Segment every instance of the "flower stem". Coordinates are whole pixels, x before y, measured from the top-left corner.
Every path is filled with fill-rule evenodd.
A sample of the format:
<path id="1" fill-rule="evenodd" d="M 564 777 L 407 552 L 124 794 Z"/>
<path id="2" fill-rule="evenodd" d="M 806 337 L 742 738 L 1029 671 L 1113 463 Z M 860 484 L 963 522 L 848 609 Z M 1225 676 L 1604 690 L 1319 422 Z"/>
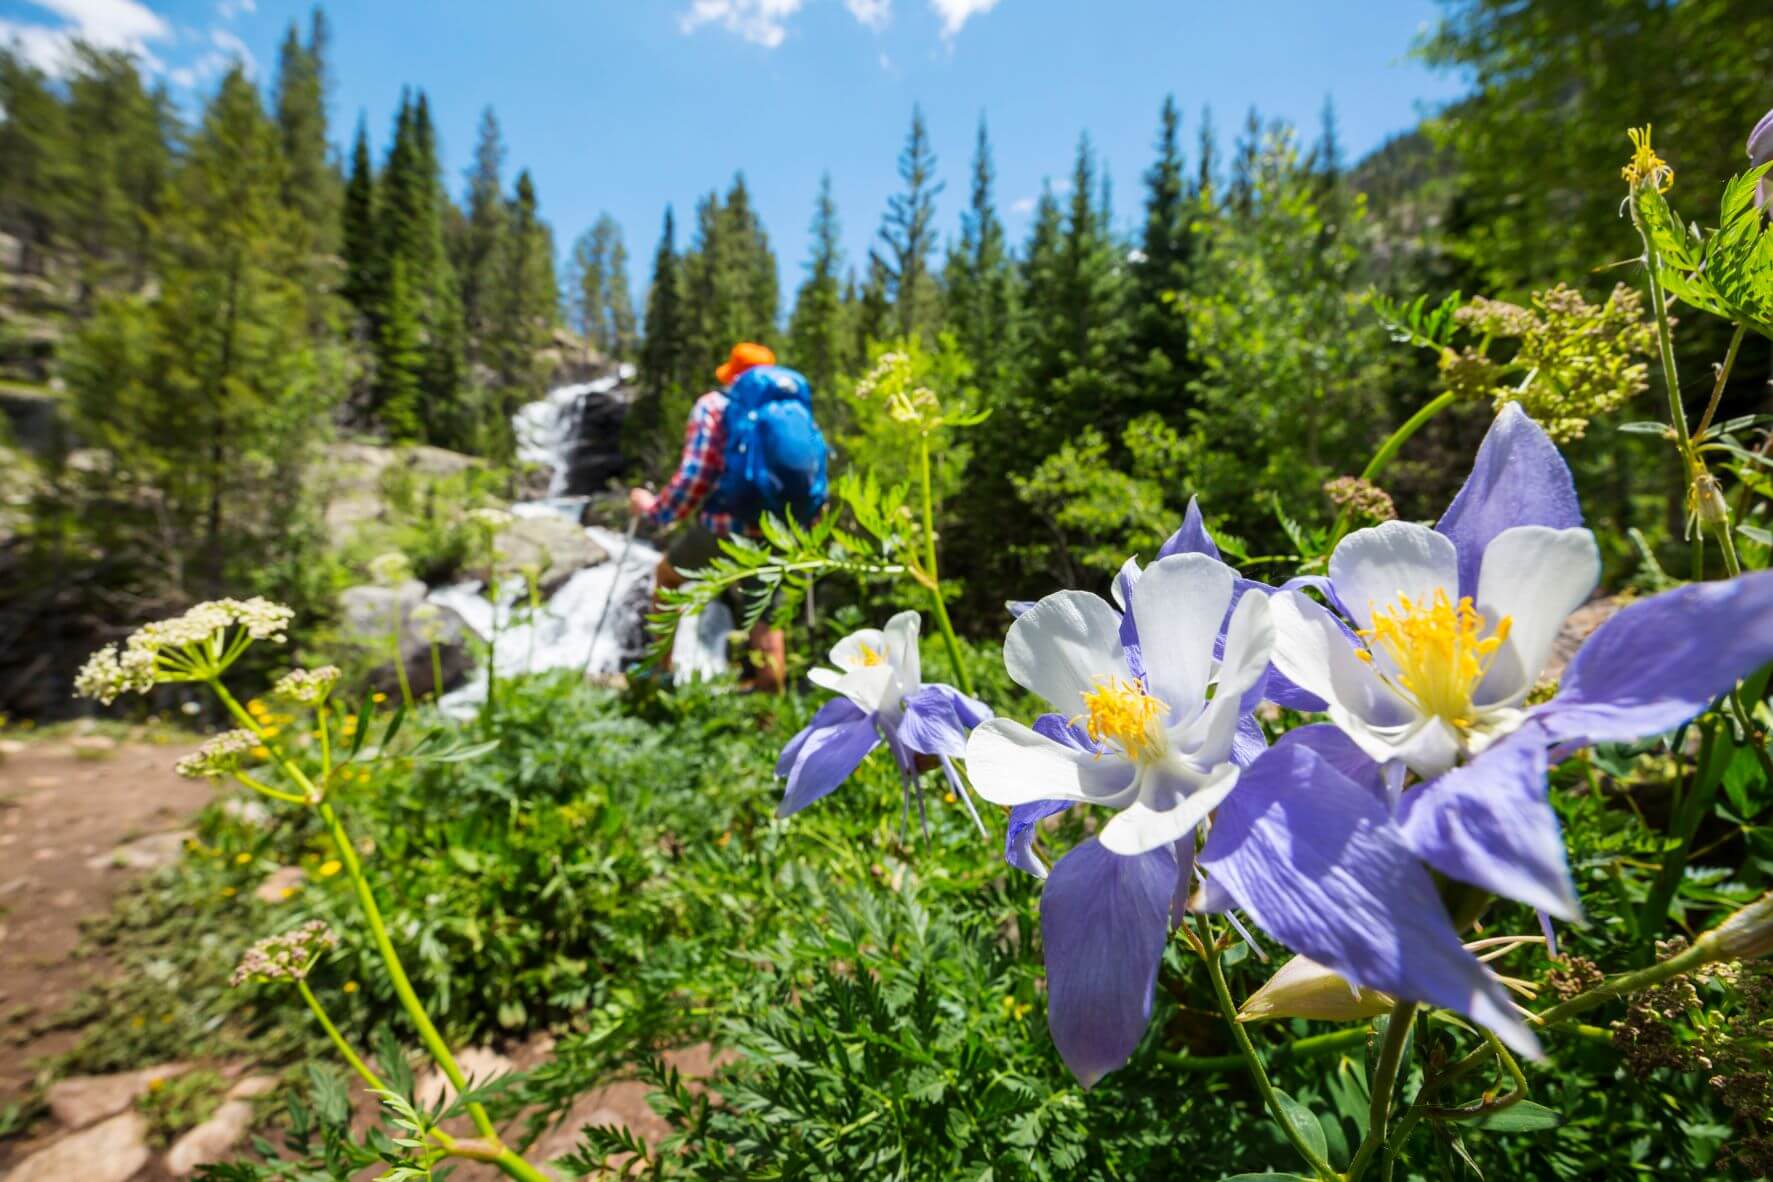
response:
<path id="1" fill-rule="evenodd" d="M 390 1090 L 387 1086 L 366 1064 L 355 1052 L 331 1020 L 305 980 L 298 980 L 296 984 L 299 992 L 331 1041 L 335 1048 L 362 1080 L 374 1091 L 382 1092 Z"/>
<path id="2" fill-rule="evenodd" d="M 1704 437 L 1714 417 L 1746 331 L 1746 323 L 1737 325 L 1723 362 L 1720 368 L 1706 409 L 1695 431 L 1695 436 L 1700 438 Z"/>
<path id="3" fill-rule="evenodd" d="M 380 909 L 364 873 L 353 841 L 329 801 L 321 801 L 317 808 L 343 860 L 371 934 L 397 994 L 430 1054 L 459 1093 L 467 1091 L 467 1081 L 446 1043 L 426 1013 L 389 938 Z M 499 1143 L 498 1135 L 483 1106 L 472 1101 L 467 1104 L 468 1112 L 482 1136 L 495 1145 Z"/>
<path id="4" fill-rule="evenodd" d="M 938 572 L 929 437 L 926 433 L 920 440 L 921 482 L 923 527 L 925 545 L 924 566 L 930 581 L 930 591 L 933 608 L 959 688 L 970 697 L 974 693 L 968 672 L 961 658 L 959 647 L 941 590 Z"/>
<path id="5" fill-rule="evenodd" d="M 1372 1081 L 1368 1131 L 1351 1162 L 1346 1177 L 1348 1182 L 1356 1182 L 1377 1150 L 1385 1143 L 1393 1093 L 1396 1083 L 1403 1051 L 1414 1019 L 1417 1002 L 1399 1001 L 1391 1013 Z"/>
<path id="6" fill-rule="evenodd" d="M 1698 968 L 1719 958 L 1713 933 L 1707 932 L 1686 950 L 1654 965 L 1613 978 L 1528 1020 L 1537 1026 L 1551 1027 L 1614 999 L 1658 985 L 1671 978 Z"/>
<path id="7" fill-rule="evenodd" d="M 431 669 L 433 679 L 432 688 L 433 703 L 440 699 L 442 691 L 442 673 L 440 649 L 440 643 L 434 639 L 429 642 Z"/>
<path id="8" fill-rule="evenodd" d="M 1677 445 L 1690 480 L 1692 475 L 1693 455 L 1672 346 L 1672 333 L 1659 273 L 1660 259 L 1651 234 L 1644 225 L 1638 211 L 1635 186 L 1629 201 L 1634 226 L 1638 231 L 1645 250 L 1644 258 L 1649 296 L 1657 327 L 1659 354 L 1669 406 L 1671 425 L 1675 432 Z"/>
<path id="9" fill-rule="evenodd" d="M 1361 474 L 1361 479 L 1371 481 L 1387 466 L 1404 444 L 1429 421 L 1457 399 L 1456 393 L 1450 390 L 1443 392 L 1421 407 L 1392 433 L 1375 453 Z M 1348 511 L 1345 507 L 1338 515 L 1328 548 L 1332 550 L 1346 533 L 1348 525 Z"/>
<path id="10" fill-rule="evenodd" d="M 1237 1020 L 1237 1008 L 1232 998 L 1220 964 L 1220 953 L 1209 929 L 1203 937 L 1203 956 L 1222 1014 L 1230 1028 L 1241 1055 L 1271 1115 L 1288 1141 L 1319 1177 L 1333 1182 L 1338 1176 L 1325 1159 L 1307 1143 L 1287 1115 L 1281 1104 L 1243 1024 Z"/>
<path id="11" fill-rule="evenodd" d="M 398 623 L 390 636 L 391 657 L 401 695 L 403 705 L 410 711 L 414 705 L 414 700 L 402 653 L 401 632 Z"/>
<path id="12" fill-rule="evenodd" d="M 432 1057 L 459 1094 L 467 1091 L 467 1081 L 451 1051 L 423 1008 L 388 935 L 383 917 L 358 857 L 356 847 L 330 802 L 326 801 L 303 770 L 279 750 L 271 749 L 280 769 L 298 786 L 326 825 L 350 879 L 361 910 L 396 993 Z M 532 1182 L 546 1182 L 545 1177 L 504 1146 L 483 1105 L 470 1100 L 465 1107 L 486 1145 L 486 1160 L 498 1165 L 508 1176 Z M 208 683 L 227 709 L 243 726 L 262 738 L 261 727 L 216 677 Z"/>
<path id="13" fill-rule="evenodd" d="M 1281 1044 L 1270 1053 L 1273 1060 L 1303 1058 L 1348 1049 L 1361 1044 L 1369 1037 L 1365 1027 L 1352 1027 L 1305 1037 Z M 1188 1072 L 1208 1073 L 1241 1069 L 1247 1064 L 1242 1054 L 1206 1056 L 1181 1055 L 1168 1052 L 1158 1052 L 1158 1061 L 1171 1068 Z"/>

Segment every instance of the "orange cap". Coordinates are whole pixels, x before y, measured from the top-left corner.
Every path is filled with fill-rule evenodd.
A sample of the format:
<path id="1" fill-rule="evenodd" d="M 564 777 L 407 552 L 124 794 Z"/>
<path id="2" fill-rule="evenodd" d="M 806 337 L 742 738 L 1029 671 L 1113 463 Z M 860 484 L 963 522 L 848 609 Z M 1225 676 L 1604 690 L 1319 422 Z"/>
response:
<path id="1" fill-rule="evenodd" d="M 751 342 L 742 342 L 733 346 L 728 361 L 717 368 L 715 376 L 722 387 L 727 386 L 748 369 L 762 365 L 775 365 L 776 357 L 772 350 L 766 346 Z"/>

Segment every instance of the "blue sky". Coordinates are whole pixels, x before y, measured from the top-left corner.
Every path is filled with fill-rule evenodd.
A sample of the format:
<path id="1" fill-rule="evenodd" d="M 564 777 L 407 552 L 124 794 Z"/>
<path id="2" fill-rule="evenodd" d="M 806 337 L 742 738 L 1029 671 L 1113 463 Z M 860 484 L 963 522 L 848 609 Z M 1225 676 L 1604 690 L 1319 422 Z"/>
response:
<path id="1" fill-rule="evenodd" d="M 344 144 L 362 111 L 380 151 L 403 84 L 426 89 L 441 133 L 447 182 L 459 194 L 481 108 L 495 106 L 508 143 L 507 172 L 529 166 L 562 250 L 605 209 L 626 231 L 639 290 L 668 201 L 684 222 L 698 196 L 743 168 L 784 266 L 785 293 L 797 282 L 819 173 L 831 171 L 851 263 L 862 261 L 895 180 L 895 161 L 914 102 L 923 104 L 948 189 L 940 199 L 942 232 L 955 234 L 977 120 L 988 118 L 996 153 L 1000 210 L 1019 239 L 1043 179 L 1064 180 L 1080 133 L 1087 130 L 1113 178 L 1118 221 L 1133 226 L 1162 97 L 1173 91 L 1184 108 L 1190 154 L 1202 104 L 1211 103 L 1222 146 L 1228 146 L 1250 103 L 1314 132 L 1325 95 L 1335 98 L 1345 150 L 1355 158 L 1462 90 L 1458 79 L 1429 72 L 1408 57 L 1411 42 L 1437 11 L 1431 0 L 1367 0 L 1359 6 L 1309 0 L 1225 3 L 1214 0 L 736 0 L 359 0 L 331 4 L 334 138 Z M 267 82 L 283 29 L 310 6 L 294 0 L 0 0 L 0 39 L 19 39 L 33 56 L 53 67 L 66 34 L 133 48 L 188 101 L 206 92 L 232 58 L 246 60 Z"/>

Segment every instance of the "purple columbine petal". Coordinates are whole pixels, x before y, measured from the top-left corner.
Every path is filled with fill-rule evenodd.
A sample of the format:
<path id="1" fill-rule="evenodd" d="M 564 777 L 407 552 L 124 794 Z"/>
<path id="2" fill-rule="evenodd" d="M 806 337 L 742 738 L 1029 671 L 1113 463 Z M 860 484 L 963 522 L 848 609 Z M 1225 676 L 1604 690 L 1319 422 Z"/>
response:
<path id="1" fill-rule="evenodd" d="M 1172 849 L 1176 864 L 1176 877 L 1170 905 L 1170 923 L 1172 928 L 1181 926 L 1186 915 L 1188 903 L 1193 887 L 1196 852 L 1196 834 L 1192 832 L 1173 843 Z"/>
<path id="2" fill-rule="evenodd" d="M 1005 859 L 1008 864 L 1039 878 L 1046 878 L 1048 870 L 1033 852 L 1032 847 L 1039 822 L 1070 807 L 1074 802 L 1058 800 L 1033 802 L 1013 807 L 1010 815 L 1005 846 Z M 1057 713 L 1047 713 L 1038 717 L 1031 727 L 1034 732 L 1057 743 L 1082 751 L 1099 752 L 1104 749 L 1089 737 L 1082 727 Z"/>
<path id="3" fill-rule="evenodd" d="M 1180 553 L 1200 553 L 1217 560 L 1221 559 L 1220 551 L 1205 527 L 1197 498 L 1191 496 L 1182 525 L 1160 548 L 1156 557 L 1161 558 Z"/>
<path id="4" fill-rule="evenodd" d="M 1035 606 L 1037 601 L 1029 601 L 1011 600 L 1005 602 L 1005 608 L 1012 618 L 1017 618 Z"/>
<path id="5" fill-rule="evenodd" d="M 1248 767 L 1268 749 L 1267 739 L 1260 725 L 1252 715 L 1247 714 L 1239 719 L 1230 754 L 1231 762 L 1240 767 Z"/>
<path id="6" fill-rule="evenodd" d="M 817 710 L 806 727 L 793 736 L 782 751 L 775 769 L 775 775 L 781 777 L 789 775 L 804 746 L 815 733 L 837 725 L 865 717 L 864 712 L 847 698 L 837 697 L 828 701 Z"/>
<path id="7" fill-rule="evenodd" d="M 1010 813 L 1005 843 L 1005 862 L 1011 866 L 1039 878 L 1047 878 L 1048 868 L 1033 851 L 1033 845 L 1040 822 L 1071 807 L 1074 802 L 1059 800 L 1033 802 L 1013 807 Z"/>
<path id="8" fill-rule="evenodd" d="M 1534 711 L 1531 718 L 1557 743 L 1627 742 L 1664 732 L 1692 718 L 1741 679 L 1773 659 L 1773 572 L 1761 571 L 1722 581 L 1687 585 L 1625 607 L 1600 626 L 1575 655 L 1563 677 L 1557 695 Z"/>
<path id="9" fill-rule="evenodd" d="M 1571 878 L 1558 819 L 1548 800 L 1546 739 L 1531 722 L 1467 763 L 1402 794 L 1396 819 L 1404 841 L 1417 856 L 1442 873 L 1573 922 L 1581 922 L 1581 907 Z"/>
<path id="10" fill-rule="evenodd" d="M 945 684 L 927 683 L 904 699 L 902 717 L 897 728 L 898 740 L 912 751 L 927 755 L 964 758 L 967 732 L 993 715 L 991 708 Z"/>
<path id="11" fill-rule="evenodd" d="M 828 794 L 852 774 L 858 765 L 880 742 L 875 715 L 864 713 L 845 700 L 839 699 L 827 705 L 835 705 L 840 701 L 850 706 L 851 715 L 816 729 L 811 726 L 800 736 L 795 758 L 787 773 L 787 789 L 776 811 L 778 816 L 787 817 Z"/>
<path id="12" fill-rule="evenodd" d="M 1454 542 L 1458 552 L 1460 596 L 1477 596 L 1479 570 L 1485 548 L 1500 532 L 1519 525 L 1541 525 L 1557 528 L 1581 527 L 1582 515 L 1571 475 L 1559 452 L 1544 431 L 1515 403 L 1508 403 L 1492 423 L 1476 455 L 1472 472 L 1435 528 Z"/>
<path id="13" fill-rule="evenodd" d="M 1073 849 L 1055 865 L 1041 896 L 1041 917 L 1047 975 L 1049 1028 L 1063 1060 L 1086 1089 L 1126 1062 L 1142 1038 L 1150 1019 L 1153 989 L 1169 927 L 1170 912 L 1178 877 L 1175 855 L 1169 845 L 1134 857 L 1110 853 L 1093 837 Z"/>
<path id="14" fill-rule="evenodd" d="M 1381 789 L 1346 778 L 1311 745 L 1323 732 L 1312 726 L 1290 733 L 1240 777 L 1238 788 L 1221 804 L 1200 861 L 1208 876 L 1272 937 L 1359 985 L 1455 1011 L 1495 1030 L 1511 1047 L 1534 1057 L 1540 1053 L 1537 1040 L 1519 1018 L 1500 983 L 1462 946 L 1430 877 L 1399 837 Z"/>

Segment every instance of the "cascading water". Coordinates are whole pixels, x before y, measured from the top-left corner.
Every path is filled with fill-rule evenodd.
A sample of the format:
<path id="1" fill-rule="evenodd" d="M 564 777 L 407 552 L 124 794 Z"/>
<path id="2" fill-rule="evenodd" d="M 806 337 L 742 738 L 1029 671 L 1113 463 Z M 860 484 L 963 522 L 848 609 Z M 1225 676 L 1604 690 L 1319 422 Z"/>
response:
<path id="1" fill-rule="evenodd" d="M 427 598 L 458 613 L 471 631 L 491 646 L 491 662 L 499 678 L 570 667 L 591 674 L 613 674 L 641 654 L 645 646 L 644 621 L 661 552 L 647 543 L 594 525 L 585 530 L 609 560 L 576 571 L 532 614 L 521 578 L 503 580 L 495 603 L 478 580 L 435 589 Z M 608 398 L 635 374 L 626 364 L 612 374 L 592 381 L 556 387 L 540 400 L 519 407 L 512 420 L 519 461 L 541 465 L 550 473 L 547 496 L 511 505 L 517 517 L 560 516 L 577 523 L 588 498 L 568 495 L 570 461 L 576 446 L 586 398 Z M 718 603 L 699 619 L 685 619 L 673 648 L 673 671 L 678 680 L 725 671 L 725 636 L 732 627 L 731 612 Z M 441 709 L 458 716 L 471 716 L 486 699 L 486 669 L 480 668 L 462 685 L 442 698 Z"/>

